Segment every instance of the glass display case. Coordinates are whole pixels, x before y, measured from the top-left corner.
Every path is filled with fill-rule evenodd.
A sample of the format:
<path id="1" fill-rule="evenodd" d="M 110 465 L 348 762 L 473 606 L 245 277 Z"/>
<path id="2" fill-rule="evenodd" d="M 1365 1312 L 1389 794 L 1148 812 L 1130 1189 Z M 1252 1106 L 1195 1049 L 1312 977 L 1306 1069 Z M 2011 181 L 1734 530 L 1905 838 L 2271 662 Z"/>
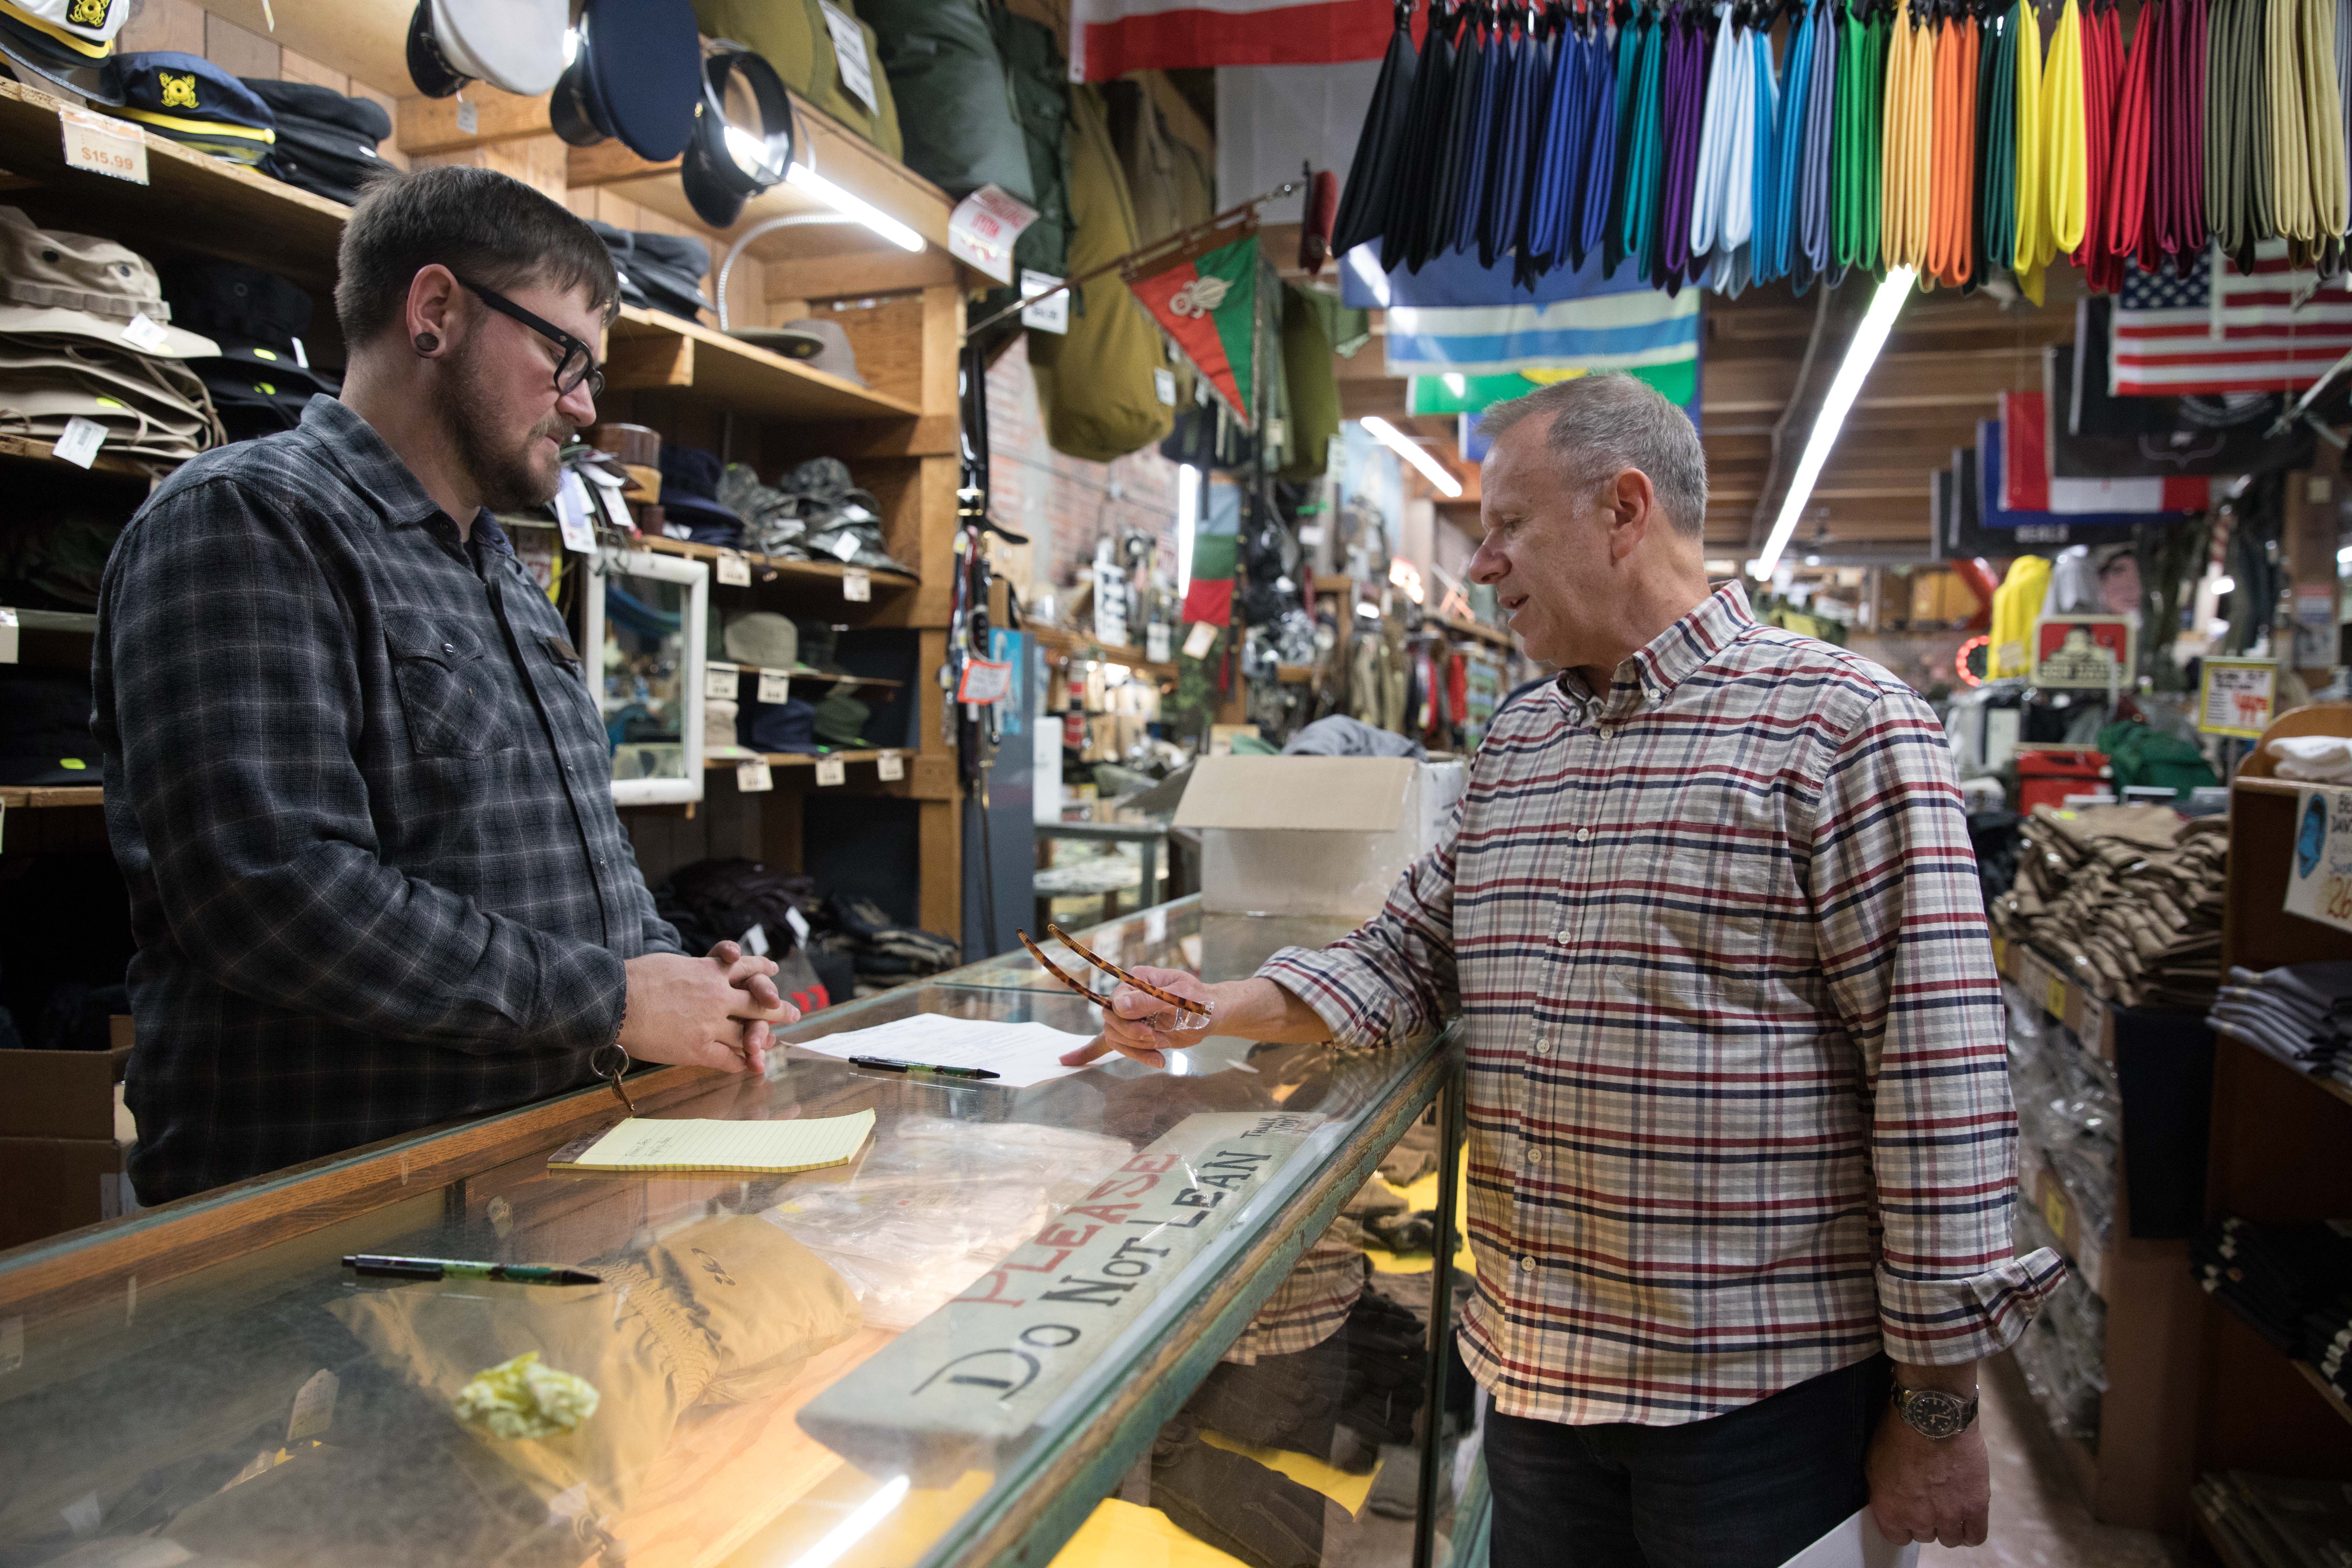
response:
<path id="1" fill-rule="evenodd" d="M 1213 983 L 1247 978 L 1273 953 L 1286 945 L 1319 947 L 1345 936 L 1360 922 L 1345 918 L 1202 914 L 1197 894 L 1087 928 L 1079 937 L 1095 953 L 1117 964 L 1188 970 Z M 1066 993 L 1067 989 L 1024 950 L 1019 948 L 938 977 L 938 984 Z M 1082 962 L 1071 960 L 1038 929 L 1030 934 L 1075 973 L 1087 970 Z"/>
<path id="2" fill-rule="evenodd" d="M 760 1079 L 659 1068 L 628 1080 L 639 1115 L 755 1121 L 874 1111 L 876 1132 L 851 1164 L 782 1176 L 593 1174 L 549 1169 L 550 1156 L 620 1118 L 606 1087 L 372 1146 L 0 1256 L 0 1564 L 108 1568 L 302 1564 L 876 1567 L 920 1563 L 1419 1564 L 1444 1559 L 1431 1500 L 1452 1495 L 1463 1386 L 1434 1406 L 1429 1313 L 1445 1314 L 1449 1275 L 1389 1251 L 1379 1272 L 1355 1209 L 1407 1146 L 1437 1190 L 1434 1106 L 1459 1072 L 1445 1036 L 1367 1051 L 1210 1039 L 1174 1074 L 1113 1061 L 1025 1088 L 918 1081 L 792 1048 Z M 992 962 L 814 1016 L 787 1042 L 928 1014 L 1093 1030 L 1091 1005 Z M 1242 973 L 1302 931 L 1299 921 L 1203 921 L 1191 900 L 1085 934 L 1098 952 L 1151 963 L 1196 944 L 1210 972 Z M 368 1253 L 582 1268 L 595 1285 L 361 1279 L 341 1259 Z M 567 1374 L 567 1428 L 501 1419 L 496 1388 L 548 1372 Z"/>

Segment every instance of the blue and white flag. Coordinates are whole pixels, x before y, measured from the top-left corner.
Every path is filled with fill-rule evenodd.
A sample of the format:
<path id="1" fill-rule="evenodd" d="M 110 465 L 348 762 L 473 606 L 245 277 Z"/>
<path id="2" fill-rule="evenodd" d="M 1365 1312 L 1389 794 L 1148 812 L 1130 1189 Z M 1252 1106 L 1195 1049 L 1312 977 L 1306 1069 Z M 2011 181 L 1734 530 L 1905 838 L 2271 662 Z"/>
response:
<path id="1" fill-rule="evenodd" d="M 1686 289 L 1675 297 L 1643 289 L 1624 293 L 1551 303 L 1461 308 L 1391 307 L 1385 313 L 1385 359 L 1387 374 L 1499 374 L 1532 368 L 1573 367 L 1592 371 L 1653 367 L 1696 361 L 1698 354 L 1700 290 Z"/>

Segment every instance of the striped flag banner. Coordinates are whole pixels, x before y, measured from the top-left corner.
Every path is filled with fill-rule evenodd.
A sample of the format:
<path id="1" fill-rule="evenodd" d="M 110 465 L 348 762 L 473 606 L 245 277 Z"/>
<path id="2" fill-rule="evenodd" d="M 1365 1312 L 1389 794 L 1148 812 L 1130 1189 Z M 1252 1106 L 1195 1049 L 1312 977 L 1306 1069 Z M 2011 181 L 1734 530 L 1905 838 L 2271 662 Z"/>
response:
<path id="1" fill-rule="evenodd" d="M 2000 395 L 2002 448 L 2000 505 L 2006 510 L 2075 515 L 2133 512 L 2195 512 L 2208 508 L 2213 481 L 2204 477 L 2053 477 L 2049 458 L 2047 395 L 2038 392 L 2005 392 Z"/>
<path id="2" fill-rule="evenodd" d="M 1072 81 L 1107 81 L 1137 70 L 1295 64 L 1327 64 L 1381 58 L 1395 27 L 1391 0 L 1333 0 L 1307 4 L 1278 0 L 1072 0 L 1068 74 Z"/>
<path id="3" fill-rule="evenodd" d="M 1470 308 L 1392 307 L 1386 313 L 1386 371 L 1392 378 L 1418 374 L 1497 374 L 1563 365 L 1601 370 L 1662 366 L 1697 360 L 1700 290 L 1686 289 L 1672 297 L 1652 289 L 1551 303 Z"/>
<path id="4" fill-rule="evenodd" d="M 2108 366 L 2111 395 L 2142 396 L 2304 390 L 2352 348 L 2352 290 L 2322 283 L 2315 273 L 2291 266 L 2284 239 L 2262 242 L 2252 274 L 2241 273 L 2215 250 L 2183 276 L 2128 267 L 2114 315 Z"/>

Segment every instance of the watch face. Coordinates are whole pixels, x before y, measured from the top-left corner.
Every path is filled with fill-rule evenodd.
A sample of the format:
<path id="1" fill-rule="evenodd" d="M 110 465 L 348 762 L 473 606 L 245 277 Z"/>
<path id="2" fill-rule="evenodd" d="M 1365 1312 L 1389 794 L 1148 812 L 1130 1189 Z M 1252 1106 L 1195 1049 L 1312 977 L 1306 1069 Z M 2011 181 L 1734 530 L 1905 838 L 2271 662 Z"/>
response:
<path id="1" fill-rule="evenodd" d="M 1924 1436 L 1939 1439 L 1958 1435 L 1967 1425 L 1967 1405 L 1957 1396 L 1940 1390 L 1907 1391 L 1902 1405 L 1902 1414 L 1908 1424 Z"/>

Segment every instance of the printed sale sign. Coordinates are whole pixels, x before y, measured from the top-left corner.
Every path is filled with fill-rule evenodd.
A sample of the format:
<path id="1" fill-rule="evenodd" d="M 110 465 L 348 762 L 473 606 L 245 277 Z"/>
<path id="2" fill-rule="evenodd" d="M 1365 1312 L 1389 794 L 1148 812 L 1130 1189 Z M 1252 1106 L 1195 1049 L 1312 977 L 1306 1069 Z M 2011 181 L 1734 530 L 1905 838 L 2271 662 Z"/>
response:
<path id="1" fill-rule="evenodd" d="M 2306 787 L 2298 793 L 2297 829 L 2291 854 L 2284 908 L 2288 913 L 2352 931 L 2352 790 Z"/>

